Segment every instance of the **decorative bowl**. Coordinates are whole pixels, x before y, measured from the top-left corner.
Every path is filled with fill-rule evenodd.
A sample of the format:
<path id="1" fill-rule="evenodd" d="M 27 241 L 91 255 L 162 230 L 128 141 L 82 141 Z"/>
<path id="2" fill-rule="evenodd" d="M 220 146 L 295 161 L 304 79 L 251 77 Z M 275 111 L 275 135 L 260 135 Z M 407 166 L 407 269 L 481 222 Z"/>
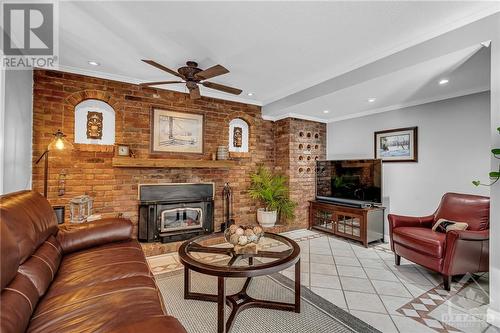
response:
<path id="1" fill-rule="evenodd" d="M 229 228 L 225 230 L 224 235 L 226 241 L 231 244 L 235 246 L 245 246 L 251 244 L 257 244 L 261 238 L 263 234 L 263 230 L 260 226 L 256 225 L 240 225 L 232 224 Z"/>

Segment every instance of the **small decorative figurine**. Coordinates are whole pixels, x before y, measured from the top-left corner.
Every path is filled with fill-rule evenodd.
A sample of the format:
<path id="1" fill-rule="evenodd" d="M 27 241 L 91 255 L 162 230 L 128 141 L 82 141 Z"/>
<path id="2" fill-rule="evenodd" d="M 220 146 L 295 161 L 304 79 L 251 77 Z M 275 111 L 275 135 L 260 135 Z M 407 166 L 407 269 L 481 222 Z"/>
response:
<path id="1" fill-rule="evenodd" d="M 89 111 L 87 114 L 87 138 L 90 139 L 102 139 L 103 118 L 103 114 L 100 112 L 95 112 Z"/>
<path id="2" fill-rule="evenodd" d="M 243 131 L 241 127 L 234 127 L 233 140 L 233 146 L 238 148 L 242 147 L 242 137 Z"/>

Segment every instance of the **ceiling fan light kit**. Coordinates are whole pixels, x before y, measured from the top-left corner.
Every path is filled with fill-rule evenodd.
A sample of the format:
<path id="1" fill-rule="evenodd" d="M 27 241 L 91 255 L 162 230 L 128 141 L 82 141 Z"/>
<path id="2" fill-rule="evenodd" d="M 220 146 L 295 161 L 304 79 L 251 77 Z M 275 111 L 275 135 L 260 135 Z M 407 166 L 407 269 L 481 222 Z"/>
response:
<path id="1" fill-rule="evenodd" d="M 187 61 L 185 66 L 181 67 L 176 71 L 168 68 L 152 60 L 147 60 L 143 59 L 142 61 L 161 70 L 178 77 L 184 81 L 161 81 L 141 83 L 140 86 L 151 86 L 167 84 L 172 84 L 185 83 L 190 95 L 191 100 L 201 98 L 199 83 L 205 87 L 236 95 L 241 94 L 242 90 L 235 88 L 212 82 L 206 81 L 205 80 L 218 76 L 229 73 L 227 69 L 221 65 L 216 65 L 204 70 L 198 68 L 198 64 L 193 61 Z"/>

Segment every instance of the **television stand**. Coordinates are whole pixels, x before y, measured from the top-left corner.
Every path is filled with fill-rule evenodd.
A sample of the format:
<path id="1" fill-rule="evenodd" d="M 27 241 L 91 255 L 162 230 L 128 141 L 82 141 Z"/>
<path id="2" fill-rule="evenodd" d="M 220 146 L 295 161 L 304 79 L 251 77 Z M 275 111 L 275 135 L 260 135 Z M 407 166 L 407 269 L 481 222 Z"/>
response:
<path id="1" fill-rule="evenodd" d="M 361 242 L 366 248 L 370 242 L 377 241 L 383 241 L 384 237 L 384 207 L 373 207 L 365 208 L 351 207 L 340 204 L 314 200 L 310 201 L 309 216 L 309 228 L 319 230 Z"/>

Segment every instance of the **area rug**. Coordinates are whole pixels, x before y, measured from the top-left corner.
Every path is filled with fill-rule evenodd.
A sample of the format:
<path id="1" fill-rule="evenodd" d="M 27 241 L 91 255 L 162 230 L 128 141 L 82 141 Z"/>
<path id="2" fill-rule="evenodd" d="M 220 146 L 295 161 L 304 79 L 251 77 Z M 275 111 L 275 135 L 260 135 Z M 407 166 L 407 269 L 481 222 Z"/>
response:
<path id="1" fill-rule="evenodd" d="M 239 313 L 234 323 L 231 333 L 265 332 L 272 333 L 337 332 L 341 333 L 348 332 L 380 332 L 374 328 L 315 294 L 303 286 L 301 290 L 302 300 L 300 313 L 254 308 L 247 309 Z M 183 296 L 183 269 L 156 276 L 157 283 L 163 296 L 168 313 L 179 319 L 189 333 L 207 333 L 216 332 L 217 324 L 216 303 L 193 300 L 185 300 Z M 292 281 L 281 274 L 275 274 L 271 276 L 255 277 L 248 288 L 248 294 L 256 298 L 293 303 L 294 298 Z M 217 278 L 200 274 L 193 272 L 191 276 L 192 280 L 192 291 L 206 293 L 216 294 L 217 286 Z M 245 279 L 230 278 L 226 283 L 226 291 L 228 295 L 238 292 L 244 284 Z M 230 312 L 230 308 L 226 306 L 226 317 Z"/>

